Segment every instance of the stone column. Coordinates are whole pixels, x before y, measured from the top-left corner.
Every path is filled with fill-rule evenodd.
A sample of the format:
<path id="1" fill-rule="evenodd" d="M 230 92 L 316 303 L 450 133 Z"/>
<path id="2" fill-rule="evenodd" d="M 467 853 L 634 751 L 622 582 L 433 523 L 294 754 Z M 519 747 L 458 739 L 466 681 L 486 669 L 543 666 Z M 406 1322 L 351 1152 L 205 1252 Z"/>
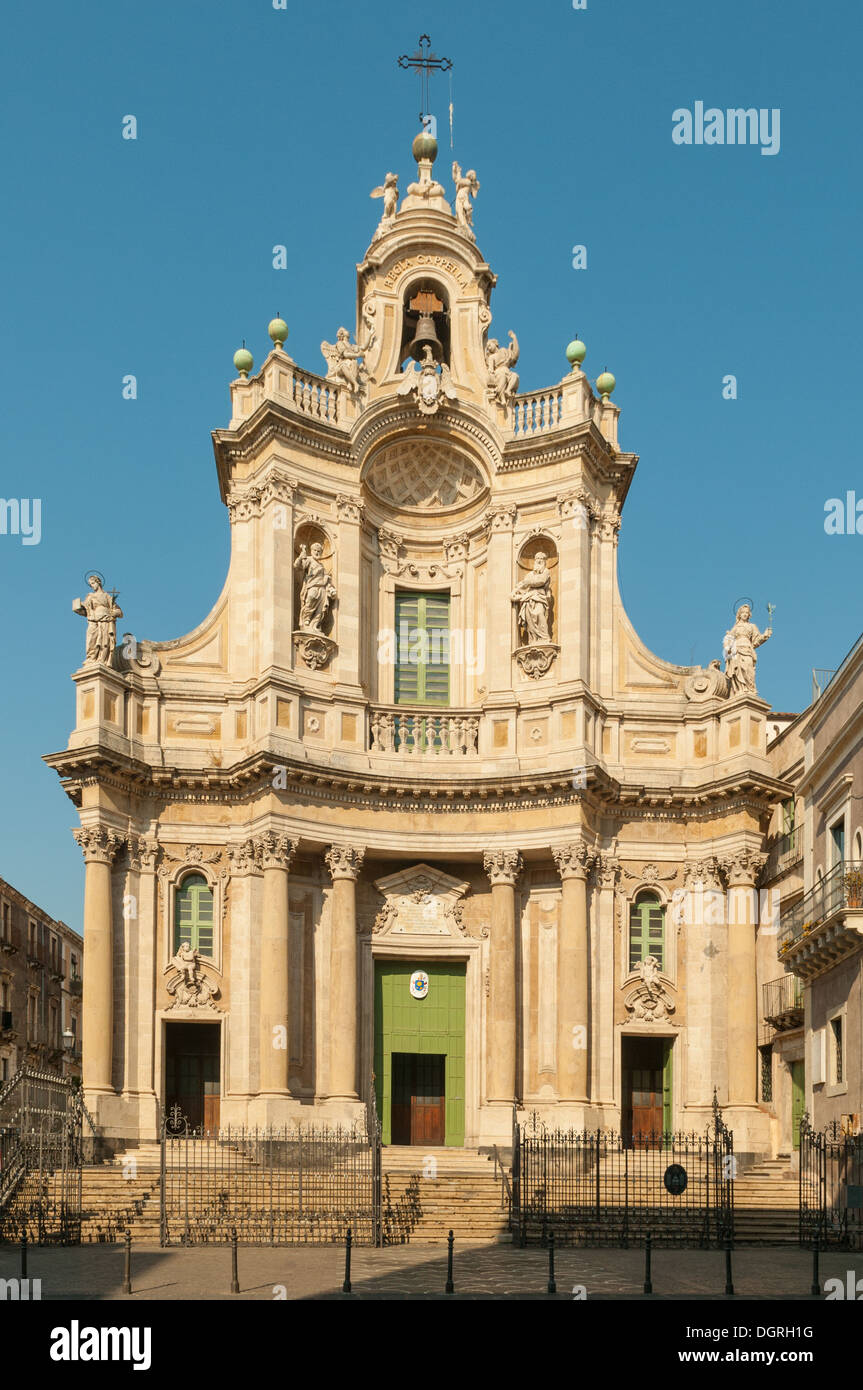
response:
<path id="1" fill-rule="evenodd" d="M 336 500 L 339 524 L 338 531 L 338 594 L 337 627 L 330 635 L 338 641 L 338 654 L 336 658 L 336 675 L 341 686 L 360 688 L 360 666 L 364 637 L 362 630 L 361 592 L 362 572 L 362 534 L 363 506 L 359 499 L 340 494 Z"/>
<path id="2" fill-rule="evenodd" d="M 489 514 L 489 526 L 486 598 L 488 640 L 487 645 L 489 698 L 500 703 L 512 704 L 513 607 L 510 597 L 513 585 L 513 530 L 517 513 L 515 504 L 493 506 Z"/>
<path id="3" fill-rule="evenodd" d="M 331 1023 L 329 1093 L 331 1099 L 357 1101 L 357 1058 L 358 1048 L 356 883 L 362 867 L 365 848 L 333 845 L 324 855 L 333 883 L 330 1001 L 330 1017 Z"/>
<path id="4" fill-rule="evenodd" d="M 261 963 L 260 992 L 260 1067 L 259 1094 L 269 1096 L 287 1095 L 290 1057 L 289 1036 L 289 960 L 288 956 L 289 928 L 288 905 L 289 867 L 298 842 L 269 830 L 257 840 L 255 850 L 263 872 L 263 908 L 259 944 Z"/>
<path id="5" fill-rule="evenodd" d="M 621 873 L 620 864 L 613 852 L 602 852 L 597 856 L 594 866 L 596 889 L 594 900 L 593 932 L 591 956 L 593 991 L 591 1014 L 591 1100 L 608 1110 L 616 1106 L 614 1085 L 616 1054 L 619 1042 L 615 1026 L 615 1008 L 617 968 L 615 958 L 616 920 L 616 892 Z"/>
<path id="6" fill-rule="evenodd" d="M 756 928 L 758 899 L 755 883 L 765 858 L 745 848 L 724 860 L 723 866 L 728 876 L 728 929 L 727 1027 L 728 1105 L 757 1105 L 757 1022 Z"/>
<path id="7" fill-rule="evenodd" d="M 123 838 L 105 826 L 96 824 L 73 832 L 84 856 L 86 867 L 84 910 L 83 998 L 82 1004 L 83 1086 L 86 1093 L 112 1093 L 113 1033 L 114 1002 L 113 995 L 113 932 L 111 867 L 115 856 L 124 843 Z"/>
<path id="8" fill-rule="evenodd" d="M 501 850 L 487 851 L 482 860 L 492 886 L 490 953 L 490 968 L 487 1046 L 487 1100 L 512 1105 L 517 1095 L 517 959 L 515 887 L 522 868 L 521 856 L 518 850 Z"/>
<path id="9" fill-rule="evenodd" d="M 558 1094 L 561 1101 L 587 1102 L 589 1092 L 589 993 L 590 959 L 588 932 L 587 881 L 595 856 L 582 841 L 578 840 L 564 846 L 551 848 L 562 882 L 562 902 L 558 960 Z"/>
<path id="10" fill-rule="evenodd" d="M 587 684 L 590 674 L 590 531 L 596 509 L 586 489 L 580 488 L 559 499 L 558 508 L 561 521 L 561 535 L 558 548 L 560 561 L 559 580 L 559 606 L 560 680 L 583 679 Z"/>

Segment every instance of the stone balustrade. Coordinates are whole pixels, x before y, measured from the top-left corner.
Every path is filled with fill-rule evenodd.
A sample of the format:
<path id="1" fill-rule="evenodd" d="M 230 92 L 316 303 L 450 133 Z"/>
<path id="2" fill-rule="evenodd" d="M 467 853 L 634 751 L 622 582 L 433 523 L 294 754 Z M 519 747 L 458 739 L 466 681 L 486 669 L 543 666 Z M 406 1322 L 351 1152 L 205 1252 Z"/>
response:
<path id="1" fill-rule="evenodd" d="M 374 706 L 370 716 L 370 750 L 372 754 L 408 757 L 465 756 L 478 756 L 479 719 L 474 711 L 447 708 L 438 712 L 425 707 L 411 711 L 402 706 Z"/>
<path id="2" fill-rule="evenodd" d="M 513 437 L 520 438 L 551 430 L 561 423 L 564 397 L 561 386 L 551 388 L 515 396 L 511 405 L 510 427 Z"/>

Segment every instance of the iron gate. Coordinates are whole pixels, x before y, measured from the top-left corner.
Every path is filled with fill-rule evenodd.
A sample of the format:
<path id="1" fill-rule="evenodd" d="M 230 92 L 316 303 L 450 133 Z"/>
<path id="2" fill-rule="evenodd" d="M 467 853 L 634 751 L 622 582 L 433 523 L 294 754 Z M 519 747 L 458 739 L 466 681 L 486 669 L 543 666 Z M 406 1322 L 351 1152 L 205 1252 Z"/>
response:
<path id="1" fill-rule="evenodd" d="M 552 1231 L 560 1244 L 625 1246 L 642 1243 L 649 1232 L 655 1244 L 709 1246 L 733 1239 L 733 1138 L 715 1107 L 714 1121 L 704 1133 L 661 1133 L 641 1135 L 639 1147 L 631 1147 L 617 1131 L 550 1131 L 534 1114 L 526 1126 L 516 1125 L 513 1170 L 513 1232 L 523 1245 L 543 1239 Z"/>
<path id="2" fill-rule="evenodd" d="M 856 1250 L 863 1249 L 863 1136 L 843 1133 L 835 1123 L 818 1133 L 811 1126 L 805 1113 L 800 1124 L 799 1178 L 800 1244 L 811 1245 L 817 1239 L 822 1246 L 832 1246 Z"/>
<path id="3" fill-rule="evenodd" d="M 0 1092 L 0 1240 L 19 1240 L 24 1232 L 31 1243 L 76 1243 L 80 1240 L 83 1163 L 93 1160 L 94 1132 L 80 1092 L 70 1080 L 23 1066 Z M 85 1119 L 90 1132 L 85 1136 Z"/>
<path id="4" fill-rule="evenodd" d="M 380 1179 L 380 1139 L 370 1110 L 368 1124 L 350 1129 L 311 1125 L 300 1127 L 193 1129 L 177 1105 L 161 1120 L 160 1239 L 162 1245 L 230 1242 L 234 1230 L 241 1243 L 278 1245 L 300 1243 L 323 1244 L 343 1241 L 349 1226 L 355 1244 L 381 1244 Z"/>

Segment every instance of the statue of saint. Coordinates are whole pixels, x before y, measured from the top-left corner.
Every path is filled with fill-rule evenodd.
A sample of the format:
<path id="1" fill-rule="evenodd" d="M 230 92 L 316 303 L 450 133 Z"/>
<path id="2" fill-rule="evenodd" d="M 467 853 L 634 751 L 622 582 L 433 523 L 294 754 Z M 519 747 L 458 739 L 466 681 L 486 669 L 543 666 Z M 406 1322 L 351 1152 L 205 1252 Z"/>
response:
<path id="1" fill-rule="evenodd" d="M 73 611 L 87 619 L 86 649 L 86 660 L 111 666 L 116 644 L 116 621 L 124 616 L 122 610 L 117 604 L 114 595 L 105 591 L 100 576 L 94 573 L 88 576 L 88 582 L 91 592 L 83 599 L 77 598 L 73 600 Z"/>
<path id="2" fill-rule="evenodd" d="M 463 175 L 459 164 L 455 161 L 452 166 L 452 177 L 456 187 L 455 214 L 459 226 L 470 232 L 472 228 L 473 210 L 470 197 L 476 198 L 480 188 L 475 170 L 469 170 Z"/>
<path id="3" fill-rule="evenodd" d="M 512 590 L 511 601 L 518 604 L 519 641 L 524 645 L 550 642 L 551 575 L 546 564 L 546 554 L 538 550 L 534 557 L 532 571 Z"/>
<path id="4" fill-rule="evenodd" d="M 518 389 L 519 377 L 512 369 L 519 357 L 519 348 L 516 335 L 509 331 L 510 345 L 504 349 L 495 338 L 488 340 L 485 351 L 485 358 L 488 375 L 487 388 L 489 397 L 505 407 Z"/>
<path id="5" fill-rule="evenodd" d="M 301 630 L 325 635 L 324 628 L 332 602 L 337 594 L 331 578 L 322 562 L 323 546 L 318 542 L 314 542 L 309 554 L 305 545 L 301 545 L 299 555 L 293 567 L 303 575 L 300 604 L 299 626 Z"/>
<path id="6" fill-rule="evenodd" d="M 751 620 L 751 610 L 749 604 L 744 604 L 737 610 L 735 625 L 725 634 L 723 649 L 726 662 L 725 673 L 729 681 L 731 696 L 741 693 L 756 693 L 755 673 L 757 659 L 754 650 L 770 638 L 773 630 L 769 627 L 762 633 Z"/>

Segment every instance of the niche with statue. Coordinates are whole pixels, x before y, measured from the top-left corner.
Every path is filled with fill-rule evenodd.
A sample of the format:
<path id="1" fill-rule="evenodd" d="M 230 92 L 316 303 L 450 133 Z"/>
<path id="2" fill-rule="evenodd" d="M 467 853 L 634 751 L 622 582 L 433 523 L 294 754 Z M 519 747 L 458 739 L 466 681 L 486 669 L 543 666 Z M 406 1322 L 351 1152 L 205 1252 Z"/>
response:
<path id="1" fill-rule="evenodd" d="M 530 679 L 539 679 L 549 672 L 560 650 L 556 642 L 559 557 L 555 543 L 549 536 L 539 535 L 526 542 L 519 553 L 517 565 L 517 581 L 510 597 L 516 613 L 517 643 L 514 655 L 523 674 Z"/>
<path id="2" fill-rule="evenodd" d="M 332 574 L 334 551 L 326 531 L 314 523 L 302 523 L 295 532 L 294 557 L 294 645 L 304 665 L 311 670 L 325 669 L 338 648 L 333 636 L 337 593 Z"/>

